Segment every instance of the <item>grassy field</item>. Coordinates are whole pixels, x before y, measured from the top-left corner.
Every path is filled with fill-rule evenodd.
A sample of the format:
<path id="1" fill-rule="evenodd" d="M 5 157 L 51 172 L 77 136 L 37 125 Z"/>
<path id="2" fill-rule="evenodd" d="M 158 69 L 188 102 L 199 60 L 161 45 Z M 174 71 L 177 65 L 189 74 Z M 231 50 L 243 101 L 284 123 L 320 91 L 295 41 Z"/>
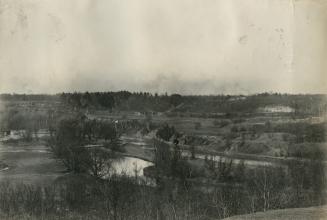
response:
<path id="1" fill-rule="evenodd" d="M 11 145 L 0 143 L 0 161 L 2 161 L 9 166 L 9 170 L 1 171 L 0 174 L 0 182 L 4 182 L 6 181 L 20 183 L 31 183 L 40 185 L 47 184 L 51 184 L 58 176 L 62 175 L 65 169 L 61 163 L 52 158 L 52 155 L 48 152 L 45 145 L 37 144 L 33 143 L 20 145 L 20 144 Z"/>
<path id="2" fill-rule="evenodd" d="M 103 220 L 99 217 L 97 217 L 90 215 L 85 215 L 78 213 L 70 213 L 64 216 L 58 215 L 49 215 L 45 214 L 40 216 L 28 215 L 18 215 L 8 216 L 0 215 L 0 219 L 3 220 Z"/>
<path id="3" fill-rule="evenodd" d="M 261 212 L 253 214 L 236 216 L 225 219 L 226 220 L 323 220 L 327 219 L 327 206 L 321 207 L 299 208 L 292 209 L 277 210 L 265 212 Z M 99 220 L 101 219 L 94 216 L 83 215 L 76 213 L 70 213 L 69 215 L 63 216 L 45 215 L 36 217 L 36 216 L 25 215 L 21 215 L 7 216 L 0 215 L 0 218 L 4 220 L 32 220 L 36 219 L 49 220 L 81 220 L 79 219 L 88 220 Z"/>
<path id="4" fill-rule="evenodd" d="M 320 207 L 300 208 L 277 210 L 265 212 L 260 212 L 253 214 L 236 216 L 225 219 L 227 220 L 264 220 L 266 219 L 273 220 L 318 220 L 327 219 L 327 206 L 322 206 Z"/>

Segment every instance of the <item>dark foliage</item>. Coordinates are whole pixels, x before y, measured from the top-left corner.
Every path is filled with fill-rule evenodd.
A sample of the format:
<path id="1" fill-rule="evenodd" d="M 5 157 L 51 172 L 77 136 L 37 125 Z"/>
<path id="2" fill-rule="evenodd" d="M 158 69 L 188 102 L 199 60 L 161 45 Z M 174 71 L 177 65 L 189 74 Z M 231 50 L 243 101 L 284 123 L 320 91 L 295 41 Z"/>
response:
<path id="1" fill-rule="evenodd" d="M 159 138 L 164 139 L 162 140 L 169 141 L 174 135 L 178 135 L 176 130 L 175 130 L 174 126 L 171 126 L 171 128 L 168 124 L 164 124 L 161 128 L 160 127 L 156 133 L 156 136 Z"/>

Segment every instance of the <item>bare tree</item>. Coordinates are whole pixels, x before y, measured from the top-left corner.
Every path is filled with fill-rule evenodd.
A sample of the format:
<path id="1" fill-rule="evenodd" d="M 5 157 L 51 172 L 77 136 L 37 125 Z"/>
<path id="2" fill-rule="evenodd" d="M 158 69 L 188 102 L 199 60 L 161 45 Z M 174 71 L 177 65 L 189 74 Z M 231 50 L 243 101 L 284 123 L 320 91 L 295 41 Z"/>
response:
<path id="1" fill-rule="evenodd" d="M 105 176 L 109 174 L 111 167 L 112 160 L 111 159 L 113 158 L 113 154 L 109 151 L 100 147 L 94 146 L 96 147 L 90 147 L 88 150 L 88 158 L 84 163 L 85 165 L 93 176 L 100 178 Z"/>

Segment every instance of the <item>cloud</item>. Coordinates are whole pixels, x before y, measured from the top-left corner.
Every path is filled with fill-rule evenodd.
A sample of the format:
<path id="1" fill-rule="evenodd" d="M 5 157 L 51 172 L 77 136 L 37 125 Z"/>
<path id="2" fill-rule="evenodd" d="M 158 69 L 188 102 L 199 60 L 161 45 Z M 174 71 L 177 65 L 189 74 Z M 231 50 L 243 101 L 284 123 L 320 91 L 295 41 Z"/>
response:
<path id="1" fill-rule="evenodd" d="M 326 6 L 323 2 L 306 0 L 296 1 L 291 4 L 282 0 L 273 1 L 267 0 L 252 0 L 245 2 L 241 0 L 200 1 L 190 0 L 175 1 L 171 0 L 156 2 L 148 0 L 133 1 L 101 0 L 96 1 L 90 0 L 41 0 L 0 0 L 0 92 L 47 92 L 74 91 L 117 90 L 124 89 L 136 91 L 142 90 L 208 94 L 228 92 L 228 93 L 272 91 L 291 92 L 326 92 L 325 62 L 326 52 L 327 19 Z"/>

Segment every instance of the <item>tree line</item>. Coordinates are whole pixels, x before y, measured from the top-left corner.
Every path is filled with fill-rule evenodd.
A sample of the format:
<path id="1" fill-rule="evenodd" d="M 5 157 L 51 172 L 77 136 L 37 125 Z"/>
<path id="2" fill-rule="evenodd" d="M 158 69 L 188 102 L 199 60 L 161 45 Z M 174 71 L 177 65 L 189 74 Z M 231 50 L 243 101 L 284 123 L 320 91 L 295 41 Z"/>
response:
<path id="1" fill-rule="evenodd" d="M 238 113 L 256 113 L 257 109 L 261 107 L 277 105 L 289 106 L 295 111 L 291 113 L 296 117 L 303 115 L 323 115 L 327 109 L 327 100 L 326 95 L 319 94 L 305 95 L 300 94 L 294 95 L 290 94 L 270 93 L 262 93 L 245 96 L 243 95 L 201 95 L 197 96 L 193 95 L 168 94 L 166 93 L 162 94 L 145 92 L 139 92 L 119 91 L 117 92 L 71 92 L 52 95 L 44 94 L 0 94 L 0 99 L 4 101 L 15 101 L 38 102 L 42 101 L 61 102 L 75 108 L 79 108 L 115 110 L 138 111 L 144 112 L 149 111 L 160 112 L 164 112 L 168 111 L 167 115 L 173 115 L 185 113 L 190 113 L 195 114 L 199 117 L 217 117 L 216 112 L 227 113 L 231 115 Z"/>
<path id="2" fill-rule="evenodd" d="M 264 93 L 245 96 L 218 95 L 202 96 L 195 96 L 175 94 L 168 95 L 167 93 L 163 94 L 153 94 L 146 92 L 133 93 L 126 91 L 120 91 L 118 92 L 96 92 L 92 93 L 88 92 L 82 93 L 64 93 L 60 94 L 61 100 L 73 106 L 83 108 L 87 107 L 124 110 L 137 111 L 148 111 L 163 112 L 167 111 L 180 112 L 211 113 L 223 112 L 231 114 L 239 112 L 243 112 L 251 113 L 256 112 L 259 107 L 263 107 L 271 105 L 281 105 L 288 106 L 294 109 L 294 115 L 308 114 L 312 114 L 316 115 L 326 111 L 327 107 L 327 99 L 325 95 L 296 95 L 273 93 Z M 206 105 L 206 109 L 202 107 Z"/>

